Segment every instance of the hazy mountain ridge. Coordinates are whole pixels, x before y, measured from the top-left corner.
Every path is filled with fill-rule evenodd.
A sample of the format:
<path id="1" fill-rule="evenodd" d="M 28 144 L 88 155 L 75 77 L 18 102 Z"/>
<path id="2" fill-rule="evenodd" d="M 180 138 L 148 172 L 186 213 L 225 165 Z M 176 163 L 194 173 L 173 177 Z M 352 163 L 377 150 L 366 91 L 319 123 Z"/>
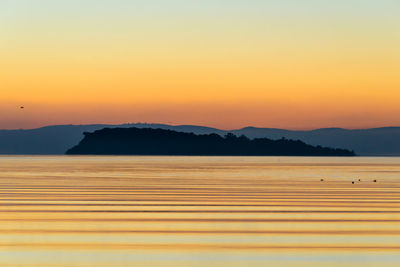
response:
<path id="1" fill-rule="evenodd" d="M 250 138 L 260 138 L 265 137 L 276 140 L 284 137 L 288 139 L 299 140 L 311 145 L 317 145 L 354 150 L 358 155 L 377 156 L 400 156 L 400 127 L 389 127 L 366 129 L 353 130 L 338 128 L 326 128 L 307 131 L 298 131 L 269 128 L 265 128 L 247 127 L 240 129 L 228 131 L 209 127 L 189 125 L 180 125 L 176 126 L 172 125 L 160 124 L 134 123 L 136 124 L 109 125 L 105 124 L 81 125 L 57 125 L 28 130 L 0 130 L 0 154 L 63 154 L 68 149 L 77 144 L 83 137 L 83 132 L 92 132 L 107 127 L 122 127 L 155 128 L 166 129 L 184 132 L 192 132 L 198 134 L 206 134 L 215 133 L 224 135 L 230 132 L 236 135 L 245 135 Z"/>

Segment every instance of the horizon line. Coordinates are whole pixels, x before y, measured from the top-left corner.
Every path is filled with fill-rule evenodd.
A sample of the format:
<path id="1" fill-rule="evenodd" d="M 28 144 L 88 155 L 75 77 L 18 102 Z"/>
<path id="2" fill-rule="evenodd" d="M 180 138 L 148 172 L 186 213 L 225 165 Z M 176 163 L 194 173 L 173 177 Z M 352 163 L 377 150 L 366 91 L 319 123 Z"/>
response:
<path id="1" fill-rule="evenodd" d="M 222 131 L 228 131 L 226 132 L 233 131 L 242 130 L 247 128 L 264 129 L 278 130 L 293 131 L 313 131 L 329 129 L 353 130 L 368 130 L 390 128 L 400 128 L 400 126 L 387 126 L 364 128 L 354 128 L 332 127 L 326 127 L 306 129 L 294 129 L 280 128 L 268 127 L 248 126 L 232 129 L 223 129 L 210 126 L 199 125 L 193 124 L 173 124 L 153 122 L 127 122 L 123 123 L 119 123 L 115 124 L 111 123 L 98 123 L 76 124 L 71 123 L 67 124 L 52 124 L 34 127 L 35 128 L 20 128 L 6 129 L 0 128 L 0 131 L 6 131 L 29 130 L 33 130 L 40 129 L 48 127 L 65 126 L 85 126 L 98 125 L 113 126 L 132 125 L 143 124 L 156 125 L 160 125 L 176 127 L 188 126 L 197 127 L 201 127 L 219 130 Z"/>

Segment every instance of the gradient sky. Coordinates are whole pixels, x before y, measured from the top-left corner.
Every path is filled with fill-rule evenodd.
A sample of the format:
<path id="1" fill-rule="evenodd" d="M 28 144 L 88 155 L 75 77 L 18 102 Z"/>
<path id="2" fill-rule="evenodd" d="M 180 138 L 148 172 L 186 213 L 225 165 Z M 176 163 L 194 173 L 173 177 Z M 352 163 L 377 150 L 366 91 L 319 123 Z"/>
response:
<path id="1" fill-rule="evenodd" d="M 359 128 L 400 125 L 400 1 L 396 0 L 138 0 L 0 0 L 0 128 L 29 128 L 52 124 L 151 122 L 178 124 L 199 124 L 227 129 L 249 126 L 307 129 L 325 127 Z"/>

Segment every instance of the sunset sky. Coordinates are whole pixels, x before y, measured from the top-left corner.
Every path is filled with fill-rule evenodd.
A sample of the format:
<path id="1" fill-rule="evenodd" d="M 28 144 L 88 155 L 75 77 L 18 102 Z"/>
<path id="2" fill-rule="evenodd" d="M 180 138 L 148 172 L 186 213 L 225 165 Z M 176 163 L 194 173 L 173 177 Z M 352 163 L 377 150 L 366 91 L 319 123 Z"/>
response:
<path id="1" fill-rule="evenodd" d="M 228 129 L 250 126 L 296 129 L 309 129 L 325 127 L 361 128 L 400 125 L 400 0 L 131 0 L 34 0 L 0 0 L 0 129 L 30 128 L 52 124 L 74 124 L 139 122 L 202 125 Z"/>

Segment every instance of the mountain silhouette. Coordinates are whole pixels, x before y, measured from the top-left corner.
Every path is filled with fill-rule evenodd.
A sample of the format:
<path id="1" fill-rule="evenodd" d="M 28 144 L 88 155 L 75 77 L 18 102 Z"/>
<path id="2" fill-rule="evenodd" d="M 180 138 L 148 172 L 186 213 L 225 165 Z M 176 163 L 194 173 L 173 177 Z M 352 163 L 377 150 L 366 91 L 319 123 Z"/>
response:
<path id="1" fill-rule="evenodd" d="M 185 132 L 203 133 L 206 134 L 211 133 L 226 134 L 225 131 L 207 127 L 186 125 L 178 126 L 159 124 L 136 123 L 134 124 L 127 124 L 115 125 L 103 124 L 81 125 L 60 125 L 48 126 L 35 129 L 0 130 L 0 154 L 7 155 L 55 155 L 64 154 L 66 150 L 70 148 L 81 140 L 84 132 L 90 132 L 108 127 L 114 127 L 127 128 L 131 127 L 144 128 L 158 128 L 175 130 Z"/>
<path id="2" fill-rule="evenodd" d="M 134 127 L 141 128 L 158 128 L 198 134 L 208 134 L 215 133 L 223 136 L 230 132 L 238 136 L 244 135 L 250 138 L 266 138 L 277 140 L 283 137 L 295 140 L 301 140 L 306 143 L 315 146 L 319 145 L 329 147 L 333 147 L 357 151 L 357 155 L 366 156 L 400 156 L 400 127 L 390 127 L 353 130 L 337 128 L 331 128 L 306 131 L 299 131 L 269 128 L 264 128 L 248 127 L 240 129 L 227 131 L 208 127 L 189 125 L 180 125 L 176 126 L 172 125 L 160 124 L 135 123 L 133 124 L 111 125 L 104 124 L 84 125 L 58 125 L 26 130 L 0 130 L 0 154 L 64 154 L 66 150 L 78 143 L 82 138 L 84 132 L 91 132 L 102 129 L 106 127 L 113 128 L 117 127 L 124 128 Z"/>
<path id="3" fill-rule="evenodd" d="M 217 134 L 198 134 L 179 132 L 170 130 L 146 128 L 134 128 L 107 128 L 90 133 L 84 133 L 84 138 L 78 145 L 68 150 L 65 154 L 74 155 L 184 155 L 217 156 L 355 156 L 354 152 L 342 149 L 337 149 L 308 145 L 301 141 L 288 140 L 284 138 L 277 140 L 273 140 L 266 138 L 260 138 L 250 139 L 243 135 L 239 137 L 229 132 L 226 136 L 221 136 Z"/>

